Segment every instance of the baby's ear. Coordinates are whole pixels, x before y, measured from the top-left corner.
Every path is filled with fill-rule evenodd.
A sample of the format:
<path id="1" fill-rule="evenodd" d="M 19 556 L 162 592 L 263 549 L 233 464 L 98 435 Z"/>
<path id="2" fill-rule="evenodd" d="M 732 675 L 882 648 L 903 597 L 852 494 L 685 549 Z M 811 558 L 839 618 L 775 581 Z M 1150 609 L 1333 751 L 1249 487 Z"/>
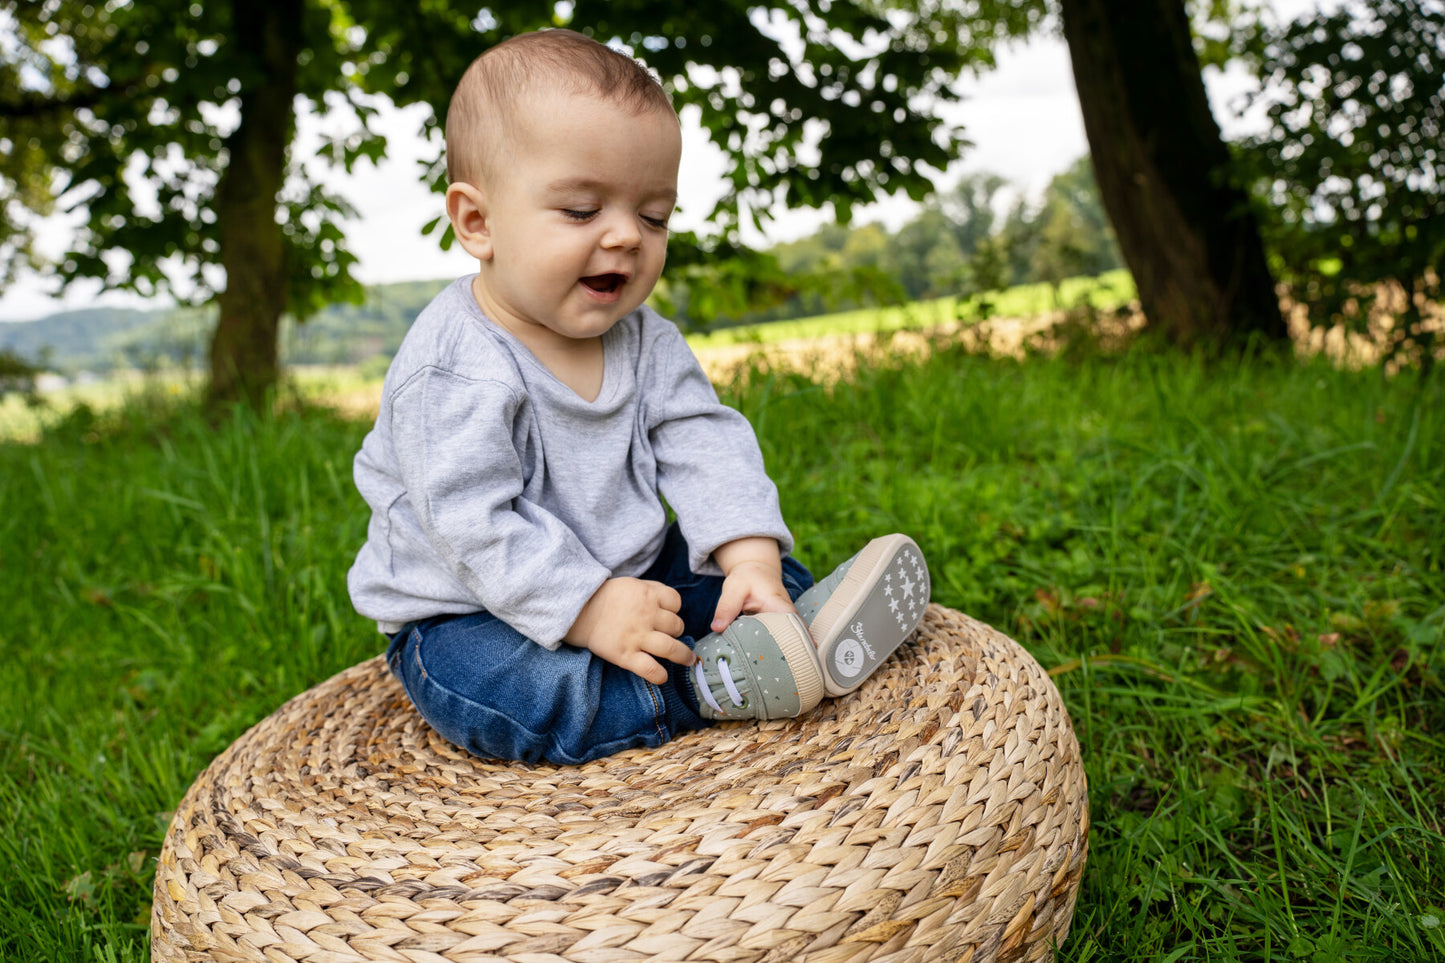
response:
<path id="1" fill-rule="evenodd" d="M 446 209 L 456 237 L 462 248 L 472 256 L 483 261 L 492 259 L 493 252 L 488 219 L 489 215 L 486 197 L 481 188 L 470 183 L 458 182 L 448 186 L 446 197 Z"/>

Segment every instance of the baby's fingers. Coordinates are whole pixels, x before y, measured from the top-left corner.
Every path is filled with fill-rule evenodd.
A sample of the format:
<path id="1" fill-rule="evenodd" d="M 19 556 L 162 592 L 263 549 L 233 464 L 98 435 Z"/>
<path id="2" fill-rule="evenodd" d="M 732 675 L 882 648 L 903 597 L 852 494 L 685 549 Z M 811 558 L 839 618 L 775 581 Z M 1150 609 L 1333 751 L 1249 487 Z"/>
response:
<path id="1" fill-rule="evenodd" d="M 711 626 L 713 632 L 721 632 L 743 612 L 744 605 L 748 599 L 749 592 L 747 587 L 734 580 L 726 580 L 723 585 L 719 600 Z"/>
<path id="2" fill-rule="evenodd" d="M 667 636 L 674 641 L 685 631 L 685 625 L 683 619 L 676 612 L 659 609 L 653 620 L 653 626 L 654 630 Z"/>
<path id="3" fill-rule="evenodd" d="M 646 649 L 653 656 L 684 666 L 691 666 L 694 662 L 696 657 L 690 648 L 676 638 L 656 632 L 649 640 Z"/>
<path id="4" fill-rule="evenodd" d="M 681 606 L 681 595 L 676 589 L 664 583 L 656 582 L 645 582 L 649 590 L 651 599 L 661 608 L 672 613 L 679 613 Z"/>
<path id="5" fill-rule="evenodd" d="M 633 651 L 622 658 L 616 663 L 621 667 L 637 675 L 655 685 L 664 685 L 668 680 L 668 671 L 655 658 L 643 651 Z"/>

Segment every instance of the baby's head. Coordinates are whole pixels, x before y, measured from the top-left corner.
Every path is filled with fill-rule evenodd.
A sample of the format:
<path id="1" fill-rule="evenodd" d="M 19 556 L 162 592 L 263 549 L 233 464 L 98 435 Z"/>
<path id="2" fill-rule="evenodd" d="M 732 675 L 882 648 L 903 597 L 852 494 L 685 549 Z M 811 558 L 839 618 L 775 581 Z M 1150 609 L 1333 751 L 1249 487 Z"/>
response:
<path id="1" fill-rule="evenodd" d="M 448 181 L 476 183 L 514 163 L 518 117 L 526 116 L 534 98 L 546 94 L 590 96 L 599 98 L 637 116 L 656 110 L 676 117 L 668 94 L 651 74 L 635 60 L 577 32 L 560 28 L 514 36 L 488 49 L 468 67 L 451 98 L 445 124 Z"/>
<path id="2" fill-rule="evenodd" d="M 657 282 L 665 260 L 669 221 L 676 203 L 682 137 L 677 116 L 660 84 L 632 59 L 571 31 L 555 30 L 517 36 L 485 52 L 467 71 L 454 95 L 446 124 L 449 178 L 447 209 L 458 243 L 479 262 L 472 292 L 487 317 L 514 333 L 537 354 L 548 350 L 544 343 L 555 334 L 570 340 L 595 338 L 642 304 Z"/>

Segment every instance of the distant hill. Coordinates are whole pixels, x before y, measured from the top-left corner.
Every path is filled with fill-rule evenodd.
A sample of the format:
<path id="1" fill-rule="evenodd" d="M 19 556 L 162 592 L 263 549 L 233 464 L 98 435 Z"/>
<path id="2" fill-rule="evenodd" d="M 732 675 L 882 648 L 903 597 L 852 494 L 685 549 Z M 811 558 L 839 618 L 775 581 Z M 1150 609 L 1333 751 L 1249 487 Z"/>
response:
<path id="1" fill-rule="evenodd" d="M 76 370 L 106 368 L 99 361 L 111 339 L 124 339 L 153 325 L 160 312 L 118 308 L 96 308 L 63 312 L 32 321 L 0 324 L 0 350 L 9 350 L 27 361 L 49 367 Z"/>
<path id="2" fill-rule="evenodd" d="M 28 361 L 65 374 L 108 371 L 118 368 L 146 369 L 163 365 L 202 366 L 214 320 L 214 308 L 169 308 L 150 311 L 120 308 L 96 308 L 62 312 L 28 322 L 0 323 L 0 350 L 8 350 Z M 418 313 L 449 280 L 394 283 L 367 287 L 364 303 L 331 305 L 302 325 L 283 321 L 282 354 L 288 364 L 353 364 L 393 353 Z"/>

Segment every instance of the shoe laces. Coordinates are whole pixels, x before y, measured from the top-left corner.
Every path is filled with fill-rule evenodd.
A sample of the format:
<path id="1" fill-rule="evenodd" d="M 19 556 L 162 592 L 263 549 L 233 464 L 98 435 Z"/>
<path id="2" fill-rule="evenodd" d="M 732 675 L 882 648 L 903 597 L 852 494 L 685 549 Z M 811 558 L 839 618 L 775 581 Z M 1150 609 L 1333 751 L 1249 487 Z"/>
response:
<path id="1" fill-rule="evenodd" d="M 729 664 L 726 658 L 719 657 L 716 661 L 717 668 L 727 694 L 734 706 L 742 707 L 746 702 L 732 676 Z M 693 667 L 696 690 L 713 711 L 722 713 L 723 709 L 712 693 L 703 668 L 703 661 L 699 660 Z"/>

